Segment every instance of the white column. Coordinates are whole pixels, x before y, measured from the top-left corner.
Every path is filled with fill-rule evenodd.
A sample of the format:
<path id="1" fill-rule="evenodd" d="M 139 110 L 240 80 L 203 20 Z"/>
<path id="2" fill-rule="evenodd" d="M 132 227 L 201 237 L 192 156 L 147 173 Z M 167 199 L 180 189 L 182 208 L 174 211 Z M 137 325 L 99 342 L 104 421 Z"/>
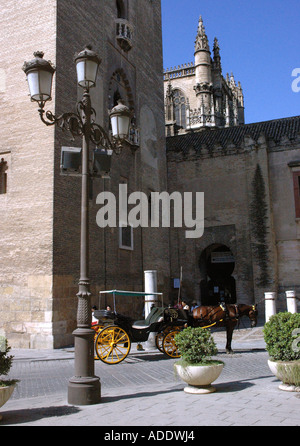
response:
<path id="1" fill-rule="evenodd" d="M 274 292 L 266 292 L 265 295 L 265 318 L 266 322 L 268 322 L 271 316 L 275 315 L 276 313 L 276 293 Z"/>
<path id="2" fill-rule="evenodd" d="M 144 271 L 145 293 L 157 293 L 157 271 L 153 270 L 147 270 L 149 271 Z M 157 297 L 156 295 L 146 295 L 145 298 L 145 320 L 149 314 L 151 310 L 151 306 L 156 303 Z"/>
<path id="3" fill-rule="evenodd" d="M 298 312 L 297 307 L 296 295 L 295 291 L 291 291 L 293 290 L 289 291 L 286 291 L 287 307 L 287 311 L 293 314 L 297 313 Z"/>
<path id="4" fill-rule="evenodd" d="M 145 291 L 146 293 L 157 292 L 157 271 L 153 270 L 144 271 Z M 145 295 L 145 320 L 151 311 L 151 306 L 156 303 L 157 295 Z M 156 347 L 155 341 L 156 333 L 150 332 L 148 339 L 145 344 L 146 350 L 150 350 Z"/>

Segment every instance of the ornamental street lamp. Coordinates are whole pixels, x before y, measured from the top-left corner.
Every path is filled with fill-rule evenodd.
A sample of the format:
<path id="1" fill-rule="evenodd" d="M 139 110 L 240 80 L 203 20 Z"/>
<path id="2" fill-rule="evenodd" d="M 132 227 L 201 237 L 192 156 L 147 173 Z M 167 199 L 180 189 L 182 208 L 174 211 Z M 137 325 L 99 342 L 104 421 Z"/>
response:
<path id="1" fill-rule="evenodd" d="M 82 186 L 81 209 L 80 275 L 78 296 L 77 328 L 74 332 L 75 358 L 75 376 L 69 379 L 68 390 L 68 403 L 76 405 L 87 405 L 99 403 L 101 398 L 101 388 L 100 379 L 94 375 L 94 332 L 91 328 L 91 314 L 89 268 L 89 179 L 92 175 L 89 169 L 89 147 L 90 141 L 105 151 L 113 151 L 119 153 L 124 142 L 129 136 L 129 131 L 131 116 L 129 109 L 121 102 L 111 110 L 110 114 L 112 129 L 112 138 L 110 138 L 102 127 L 94 122 L 95 112 L 91 105 L 91 100 L 89 90 L 96 85 L 97 74 L 101 60 L 89 45 L 83 51 L 75 55 L 78 85 L 83 88 L 83 96 L 81 101 L 77 103 L 77 113 L 65 113 L 57 117 L 50 111 L 44 111 L 45 103 L 51 99 L 52 81 L 55 69 L 52 63 L 43 59 L 43 52 L 35 52 L 33 61 L 24 63 L 23 69 L 27 77 L 31 99 L 38 103 L 40 118 L 47 126 L 58 125 L 64 130 L 68 130 L 74 136 L 79 135 L 83 136 L 82 153 Z"/>

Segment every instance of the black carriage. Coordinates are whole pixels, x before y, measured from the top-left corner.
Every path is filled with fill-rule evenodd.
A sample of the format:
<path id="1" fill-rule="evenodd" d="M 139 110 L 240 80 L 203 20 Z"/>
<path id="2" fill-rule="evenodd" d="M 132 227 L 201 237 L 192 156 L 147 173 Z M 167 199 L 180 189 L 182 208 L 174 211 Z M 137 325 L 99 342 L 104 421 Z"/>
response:
<path id="1" fill-rule="evenodd" d="M 128 355 L 130 351 L 132 343 L 141 343 L 148 340 L 150 333 L 156 333 L 156 347 L 170 357 L 175 358 L 180 356 L 174 341 L 175 334 L 189 324 L 189 319 L 187 314 L 184 310 L 180 310 L 173 308 L 167 308 L 163 307 L 153 307 L 147 318 L 144 320 L 135 321 L 130 317 L 118 313 L 114 307 L 114 311 L 104 310 L 99 310 L 94 312 L 95 317 L 99 320 L 99 324 L 95 338 L 95 350 L 98 358 L 106 364 L 117 364 L 124 360 Z"/>

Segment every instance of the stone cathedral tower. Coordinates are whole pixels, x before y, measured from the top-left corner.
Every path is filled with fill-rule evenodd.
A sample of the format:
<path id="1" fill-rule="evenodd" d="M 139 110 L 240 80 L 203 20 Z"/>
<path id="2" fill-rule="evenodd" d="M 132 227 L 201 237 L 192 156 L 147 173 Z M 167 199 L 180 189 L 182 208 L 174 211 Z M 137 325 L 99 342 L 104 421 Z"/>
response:
<path id="1" fill-rule="evenodd" d="M 47 108 L 57 115 L 76 110 L 76 101 L 81 99 L 83 93 L 77 88 L 74 55 L 89 43 L 102 59 L 96 87 L 92 90 L 92 105 L 97 112 L 96 121 L 109 132 L 109 112 L 121 95 L 133 115 L 131 139 L 120 155 L 113 154 L 110 179 L 97 178 L 93 180 L 90 208 L 90 278 L 93 304 L 98 304 L 98 291 L 116 289 L 144 291 L 144 270 L 158 270 L 158 290 L 165 291 L 169 284 L 169 270 L 168 239 L 162 230 L 143 228 L 130 228 L 126 231 L 118 227 L 101 229 L 96 223 L 96 216 L 99 209 L 96 199 L 100 192 L 110 191 L 118 198 L 119 184 L 127 184 L 128 192 L 141 191 L 147 194 L 166 189 L 165 133 L 162 71 L 161 2 L 149 0 L 39 0 L 37 8 L 37 0 L 3 0 L 0 15 L 1 32 L 0 41 L 0 111 L 1 115 L 0 172 L 1 247 L 0 254 L 0 334 L 5 334 L 13 347 L 48 348 L 70 345 L 73 341 L 72 333 L 76 325 L 77 298 L 79 273 L 81 180 L 75 176 L 62 176 L 60 169 L 61 150 L 63 146 L 81 148 L 81 138 L 70 141 L 69 135 L 56 127 L 47 127 L 40 121 L 36 105 L 29 102 L 28 89 L 22 67 L 24 60 L 31 60 L 35 51 L 44 51 L 46 60 L 51 60 L 56 66 L 51 102 L 47 103 Z M 129 306 L 132 317 L 141 315 L 143 303 L 137 300 L 124 303 Z"/>
<path id="2" fill-rule="evenodd" d="M 166 127 L 167 137 L 175 134 L 206 127 L 226 127 L 244 124 L 244 104 L 243 91 L 240 83 L 236 84 L 233 74 L 223 77 L 219 43 L 216 37 L 214 40 L 213 53 L 212 57 L 209 44 L 202 17 L 200 17 L 195 44 L 195 62 L 168 69 L 164 73 L 165 93 Z"/>

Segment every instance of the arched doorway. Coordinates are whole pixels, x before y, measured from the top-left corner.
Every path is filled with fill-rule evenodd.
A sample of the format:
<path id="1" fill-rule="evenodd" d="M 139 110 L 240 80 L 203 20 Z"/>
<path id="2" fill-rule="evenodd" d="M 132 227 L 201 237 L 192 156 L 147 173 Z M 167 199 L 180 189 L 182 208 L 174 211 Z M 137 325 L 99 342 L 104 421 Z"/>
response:
<path id="1" fill-rule="evenodd" d="M 203 305 L 216 305 L 221 302 L 230 303 L 236 303 L 236 285 L 234 277 L 232 275 L 235 268 L 235 260 L 230 248 L 222 244 L 213 244 L 206 248 L 202 253 L 199 260 L 199 265 L 201 273 L 202 279 L 200 283 L 201 303 Z"/>

